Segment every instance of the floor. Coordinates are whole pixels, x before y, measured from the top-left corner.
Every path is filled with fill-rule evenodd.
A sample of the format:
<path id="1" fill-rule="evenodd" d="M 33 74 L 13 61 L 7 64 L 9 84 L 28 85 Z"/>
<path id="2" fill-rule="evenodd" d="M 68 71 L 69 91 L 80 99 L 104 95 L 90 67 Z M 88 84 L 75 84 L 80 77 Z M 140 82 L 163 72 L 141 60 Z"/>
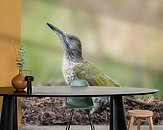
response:
<path id="1" fill-rule="evenodd" d="M 18 130 L 65 130 L 66 126 L 23 126 L 23 127 Z M 88 125 L 72 125 L 71 128 L 71 130 L 90 130 L 90 126 Z M 95 128 L 97 130 L 109 130 L 109 127 L 105 125 L 96 125 Z M 154 125 L 154 130 L 163 130 L 163 125 L 156 125 L 155 127 Z M 149 127 L 147 125 L 143 125 L 142 127 L 141 125 L 141 130 L 149 130 Z M 135 125 L 133 128 L 133 130 L 137 130 Z"/>

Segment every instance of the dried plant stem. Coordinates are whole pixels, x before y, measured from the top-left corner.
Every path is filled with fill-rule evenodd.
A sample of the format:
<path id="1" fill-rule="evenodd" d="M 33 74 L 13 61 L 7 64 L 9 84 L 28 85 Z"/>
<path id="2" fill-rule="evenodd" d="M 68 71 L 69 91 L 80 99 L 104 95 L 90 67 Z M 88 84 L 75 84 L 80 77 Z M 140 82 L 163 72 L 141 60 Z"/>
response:
<path id="1" fill-rule="evenodd" d="M 14 40 L 12 40 L 12 45 L 14 49 L 14 53 L 17 60 L 18 56 L 17 58 L 16 48 L 14 44 Z"/>

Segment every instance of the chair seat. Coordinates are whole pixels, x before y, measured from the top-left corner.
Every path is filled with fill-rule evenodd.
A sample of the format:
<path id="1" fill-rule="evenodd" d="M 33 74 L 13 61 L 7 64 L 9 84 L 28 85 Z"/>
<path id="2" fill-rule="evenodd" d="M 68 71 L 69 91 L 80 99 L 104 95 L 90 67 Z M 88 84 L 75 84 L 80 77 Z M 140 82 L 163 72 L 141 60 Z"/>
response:
<path id="1" fill-rule="evenodd" d="M 148 110 L 130 110 L 129 112 L 128 110 L 129 116 L 138 117 L 149 117 L 153 116 L 153 112 Z"/>
<path id="2" fill-rule="evenodd" d="M 76 108 L 85 109 L 89 109 L 93 108 L 94 105 L 91 97 L 69 97 L 65 100 L 68 100 L 66 102 L 66 106 L 65 107 L 70 109 L 73 108 L 71 109 Z"/>

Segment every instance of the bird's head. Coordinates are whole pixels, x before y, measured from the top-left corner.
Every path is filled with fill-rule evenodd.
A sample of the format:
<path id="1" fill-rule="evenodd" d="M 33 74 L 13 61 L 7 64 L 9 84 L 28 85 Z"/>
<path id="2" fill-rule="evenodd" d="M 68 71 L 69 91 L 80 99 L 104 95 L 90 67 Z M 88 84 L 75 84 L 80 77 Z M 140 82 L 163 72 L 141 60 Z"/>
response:
<path id="1" fill-rule="evenodd" d="M 81 62 L 79 61 L 83 60 L 82 55 L 82 49 L 80 39 L 76 36 L 72 34 L 69 34 L 56 27 L 49 23 L 46 24 L 58 35 L 58 36 L 61 41 L 65 54 L 65 56 L 67 59 L 72 61 L 73 62 Z"/>

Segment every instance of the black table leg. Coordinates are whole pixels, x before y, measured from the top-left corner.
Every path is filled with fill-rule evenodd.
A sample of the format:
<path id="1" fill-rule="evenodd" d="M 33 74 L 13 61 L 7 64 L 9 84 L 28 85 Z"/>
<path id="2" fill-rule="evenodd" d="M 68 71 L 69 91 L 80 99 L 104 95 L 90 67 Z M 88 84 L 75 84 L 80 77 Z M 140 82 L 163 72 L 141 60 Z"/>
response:
<path id="1" fill-rule="evenodd" d="M 2 111 L 1 116 L 0 126 L 0 130 L 18 130 L 17 119 L 17 97 L 13 96 L 4 96 L 3 99 Z"/>
<path id="2" fill-rule="evenodd" d="M 110 119 L 110 130 L 127 130 L 126 120 L 124 110 L 123 101 L 122 96 L 111 96 L 111 104 Z"/>

